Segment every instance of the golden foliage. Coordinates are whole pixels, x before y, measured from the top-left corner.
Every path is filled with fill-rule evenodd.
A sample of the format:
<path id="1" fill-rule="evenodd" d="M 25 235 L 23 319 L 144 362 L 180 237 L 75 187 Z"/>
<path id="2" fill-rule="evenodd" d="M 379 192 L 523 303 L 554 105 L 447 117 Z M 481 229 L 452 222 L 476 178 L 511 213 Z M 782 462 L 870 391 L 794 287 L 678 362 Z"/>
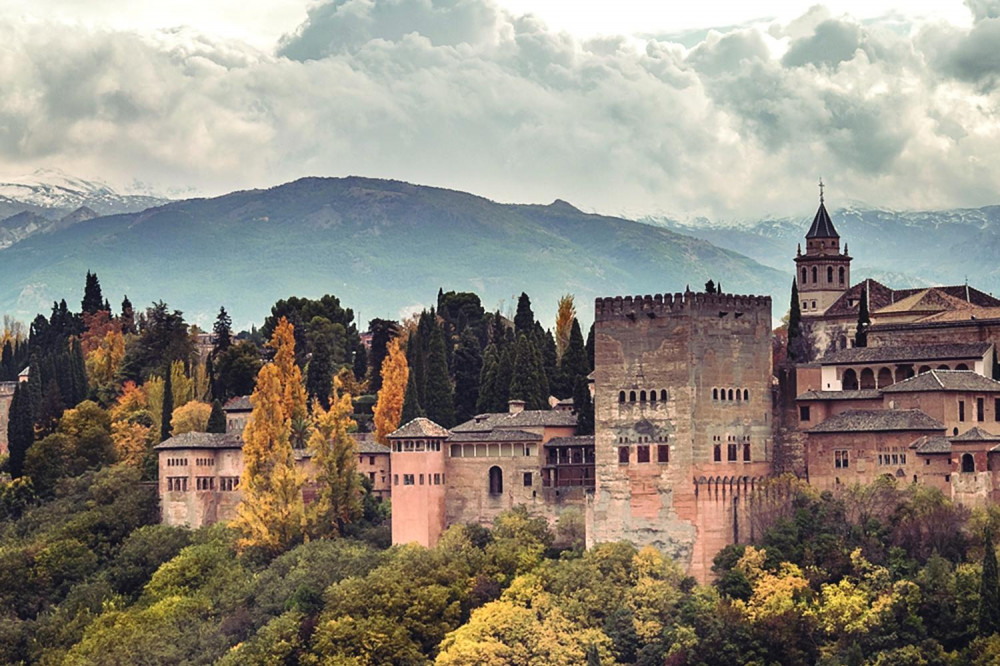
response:
<path id="1" fill-rule="evenodd" d="M 183 361 L 174 361 L 170 366 L 172 388 L 173 406 L 175 410 L 188 402 L 194 398 L 194 381 L 187 375 Z"/>
<path id="2" fill-rule="evenodd" d="M 115 451 L 116 459 L 120 462 L 133 467 L 140 467 L 151 443 L 151 427 L 142 424 L 123 420 L 112 422 L 111 433 Z"/>
<path id="3" fill-rule="evenodd" d="M 562 355 L 568 347 L 572 328 L 572 323 L 576 316 L 574 297 L 572 294 L 567 294 L 559 298 L 557 308 L 557 312 L 555 328 L 555 338 L 557 355 L 557 359 L 561 359 Z"/>
<path id="4" fill-rule="evenodd" d="M 276 350 L 273 362 L 278 371 L 277 375 L 282 396 L 283 414 L 285 419 L 294 420 L 307 418 L 307 398 L 300 369 L 295 362 L 295 350 L 294 327 L 282 316 L 275 328 L 271 339 L 266 345 Z"/>
<path id="5" fill-rule="evenodd" d="M 381 369 L 382 386 L 378 393 L 377 401 L 374 410 L 375 438 L 380 444 L 388 444 L 387 436 L 399 427 L 409 373 L 406 357 L 399 338 L 394 338 L 388 344 L 387 353 Z"/>
<path id="6" fill-rule="evenodd" d="M 307 508 L 307 522 L 310 536 L 320 537 L 340 534 L 342 527 L 361 516 L 361 494 L 362 490 L 357 472 L 356 443 L 349 433 L 357 425 L 351 417 L 353 408 L 350 394 L 344 393 L 333 400 L 329 411 L 325 411 L 318 403 L 314 405 L 314 428 L 308 444 L 316 469 L 316 500 Z"/>
<path id="7" fill-rule="evenodd" d="M 359 382 L 355 377 L 352 369 L 344 365 L 334 377 L 333 384 L 333 388 L 334 392 L 345 392 L 353 396 L 357 396 L 366 395 L 368 388 L 368 380 L 366 379 Z"/>
<path id="8" fill-rule="evenodd" d="M 196 401 L 190 401 L 174 410 L 171 422 L 171 431 L 174 436 L 187 432 L 203 432 L 207 430 L 208 421 L 212 408 L 209 404 Z"/>
<path id="9" fill-rule="evenodd" d="M 282 372 L 277 362 L 264 366 L 259 372 L 255 389 L 251 397 L 252 411 L 243 433 L 244 445 L 243 449 L 244 467 L 240 482 L 243 497 L 238 507 L 234 527 L 242 534 L 237 542 L 238 549 L 257 548 L 271 554 L 277 554 L 296 542 L 303 535 L 304 511 L 301 490 L 303 483 L 296 467 L 289 437 L 291 420 L 286 416 L 287 396 L 282 389 Z"/>
<path id="10" fill-rule="evenodd" d="M 87 375 L 92 385 L 103 386 L 111 384 L 114 380 L 117 372 L 125 356 L 125 338 L 119 329 L 115 328 L 106 333 L 99 341 L 95 341 L 91 350 L 86 353 L 85 360 Z"/>

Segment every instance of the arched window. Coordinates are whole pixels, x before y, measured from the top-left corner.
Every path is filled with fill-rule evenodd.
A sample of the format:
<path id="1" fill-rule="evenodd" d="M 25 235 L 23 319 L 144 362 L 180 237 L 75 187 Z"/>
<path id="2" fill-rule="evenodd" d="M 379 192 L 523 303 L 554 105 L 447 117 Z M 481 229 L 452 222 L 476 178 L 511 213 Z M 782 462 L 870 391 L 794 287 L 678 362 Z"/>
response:
<path id="1" fill-rule="evenodd" d="M 657 397 L 656 396 L 656 390 L 651 390 L 649 393 L 649 398 L 650 402 L 656 402 Z"/>
<path id="2" fill-rule="evenodd" d="M 969 369 L 967 365 L 963 363 L 956 365 L 955 370 L 958 371 L 968 371 Z"/>
<path id="3" fill-rule="evenodd" d="M 735 395 L 736 399 L 736 401 L 741 402 L 742 400 L 742 392 L 740 389 L 736 389 Z"/>
<path id="4" fill-rule="evenodd" d="M 918 374 L 922 374 L 930 371 L 931 370 L 930 366 L 924 365 L 919 367 Z"/>
<path id="5" fill-rule="evenodd" d="M 812 282 L 814 283 L 818 283 L 818 270 L 816 266 L 812 267 Z"/>
<path id="6" fill-rule="evenodd" d="M 734 399 L 733 389 L 729 389 L 728 394 L 728 399 L 729 401 L 733 401 Z"/>
<path id="7" fill-rule="evenodd" d="M 804 285 L 807 281 L 807 270 L 804 266 L 802 269 L 802 273 L 801 280 Z"/>
<path id="8" fill-rule="evenodd" d="M 748 401 L 749 399 L 749 393 L 748 389 L 744 389 L 743 392 L 743 397 L 744 401 Z"/>
<path id="9" fill-rule="evenodd" d="M 864 368 L 861 372 L 859 380 L 859 385 L 860 389 L 876 389 L 875 372 L 870 368 Z"/>
<path id="10" fill-rule="evenodd" d="M 624 391 L 620 391 L 619 394 L 619 403 L 624 403 L 626 400 L 626 395 Z"/>
<path id="11" fill-rule="evenodd" d="M 829 283 L 833 283 L 833 267 L 828 265 L 827 270 L 827 282 Z"/>
<path id="12" fill-rule="evenodd" d="M 643 391 L 640 391 L 640 402 L 646 402 L 646 399 L 647 395 L 645 390 L 641 390 Z"/>
<path id="13" fill-rule="evenodd" d="M 962 455 L 962 460 L 961 464 L 963 473 L 971 473 L 975 472 L 975 464 L 973 455 L 970 453 L 966 453 Z"/>
<path id="14" fill-rule="evenodd" d="M 945 364 L 942 364 L 936 369 L 941 370 L 948 370 L 950 369 L 949 366 Z"/>
<path id="15" fill-rule="evenodd" d="M 629 401 L 633 403 L 636 401 L 636 393 L 634 390 L 629 392 Z"/>
<path id="16" fill-rule="evenodd" d="M 713 400 L 718 400 L 719 396 L 718 394 L 719 392 L 717 388 L 713 388 L 712 391 L 712 396 Z"/>
<path id="17" fill-rule="evenodd" d="M 856 372 L 853 368 L 849 368 L 844 371 L 842 378 L 842 386 L 843 390 L 858 390 L 858 380 Z"/>
<path id="18" fill-rule="evenodd" d="M 839 270 L 839 282 L 842 286 L 845 282 L 845 271 L 844 267 L 840 267 Z"/>
<path id="19" fill-rule="evenodd" d="M 501 468 L 497 466 L 494 466 L 489 469 L 489 493 L 492 495 L 498 495 L 503 493 L 503 474 Z"/>
<path id="20" fill-rule="evenodd" d="M 879 370 L 878 377 L 878 387 L 880 388 L 891 385 L 893 382 L 893 377 L 892 372 L 888 367 L 884 367 Z"/>
<path id="21" fill-rule="evenodd" d="M 665 402 L 668 398 L 667 390 L 665 389 L 661 389 L 660 394 L 660 400 Z"/>

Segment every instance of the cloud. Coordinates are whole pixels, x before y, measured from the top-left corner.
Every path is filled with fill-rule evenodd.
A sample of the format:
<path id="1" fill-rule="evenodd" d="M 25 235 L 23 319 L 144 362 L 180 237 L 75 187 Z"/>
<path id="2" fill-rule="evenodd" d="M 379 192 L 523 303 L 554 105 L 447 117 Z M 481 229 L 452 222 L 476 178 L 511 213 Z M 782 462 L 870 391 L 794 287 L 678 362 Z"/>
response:
<path id="1" fill-rule="evenodd" d="M 0 88 L 0 157 L 9 169 L 49 165 L 126 184 L 136 179 L 166 188 L 196 188 L 207 194 L 277 183 L 306 175 L 370 175 L 463 189 L 504 201 L 548 202 L 561 197 L 586 210 L 639 213 L 662 211 L 680 216 L 747 217 L 770 213 L 807 215 L 814 199 L 813 182 L 822 174 L 831 201 L 854 199 L 895 208 L 993 204 L 1000 173 L 1000 135 L 995 118 L 997 61 L 986 45 L 1000 38 L 988 6 L 972 3 L 981 20 L 967 29 L 937 23 L 901 31 L 897 16 L 890 26 L 835 16 L 817 6 L 792 23 L 712 29 L 693 47 L 664 38 L 605 37 L 583 41 L 551 29 L 536 17 L 511 15 L 487 0 L 338 0 L 312 7 L 303 25 L 280 40 L 274 52 L 180 28 L 149 36 L 0 17 Z"/>

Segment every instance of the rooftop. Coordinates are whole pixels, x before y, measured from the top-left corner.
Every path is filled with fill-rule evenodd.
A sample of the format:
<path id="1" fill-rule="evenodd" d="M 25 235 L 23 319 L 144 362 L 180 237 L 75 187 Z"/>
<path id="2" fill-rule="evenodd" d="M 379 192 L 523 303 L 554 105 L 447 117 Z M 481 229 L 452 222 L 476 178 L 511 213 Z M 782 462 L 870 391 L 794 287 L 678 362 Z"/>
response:
<path id="1" fill-rule="evenodd" d="M 960 435 L 949 438 L 951 442 L 1000 442 L 1000 435 L 996 435 L 988 432 L 978 427 L 973 427 Z"/>
<path id="2" fill-rule="evenodd" d="M 875 432 L 902 431 L 925 431 L 944 430 L 945 426 L 939 421 L 916 409 L 907 410 L 849 410 L 833 416 L 806 431 L 812 433 Z"/>
<path id="3" fill-rule="evenodd" d="M 915 449 L 918 454 L 926 454 L 951 453 L 951 443 L 948 438 L 938 435 L 926 435 L 917 439 L 910 444 L 910 448 Z"/>
<path id="4" fill-rule="evenodd" d="M 992 346 L 992 343 L 980 342 L 977 343 L 961 343 L 903 346 L 867 347 L 858 347 L 833 351 L 829 353 L 820 360 L 821 365 L 872 363 L 936 361 L 962 359 L 981 359 Z"/>
<path id="5" fill-rule="evenodd" d="M 188 432 L 171 437 L 154 447 L 154 450 L 187 449 L 241 449 L 243 445 L 242 435 L 235 433 L 216 433 Z"/>
<path id="6" fill-rule="evenodd" d="M 250 401 L 250 396 L 238 396 L 230 399 L 223 406 L 223 410 L 227 412 L 248 411 L 252 411 L 252 405 Z"/>
<path id="7" fill-rule="evenodd" d="M 390 453 L 389 447 L 376 442 L 374 434 L 370 433 L 351 433 L 357 445 L 359 454 L 386 454 Z"/>
<path id="8" fill-rule="evenodd" d="M 839 238 L 839 235 L 835 229 L 833 224 L 822 200 L 815 216 L 811 226 L 806 235 L 806 239 L 817 238 Z"/>
<path id="9" fill-rule="evenodd" d="M 864 400 L 877 399 L 881 397 L 881 392 L 876 389 L 834 391 L 814 390 L 806 391 L 798 396 L 796 400 Z"/>
<path id="10" fill-rule="evenodd" d="M 467 432 L 453 433 L 449 438 L 449 442 L 457 443 L 466 442 L 499 442 L 508 441 L 515 442 L 538 441 L 542 440 L 542 435 L 521 430 L 513 430 L 501 429 L 488 432 Z"/>
<path id="11" fill-rule="evenodd" d="M 449 435 L 449 431 L 436 423 L 424 417 L 418 417 L 403 425 L 393 432 L 387 435 L 392 438 L 447 438 Z"/>
<path id="12" fill-rule="evenodd" d="M 481 414 L 466 422 L 452 428 L 452 433 L 479 432 L 486 432 L 498 428 L 552 427 L 575 427 L 577 423 L 576 416 L 569 411 L 547 410 L 526 410 L 515 413 L 503 413 Z"/>
<path id="13" fill-rule="evenodd" d="M 1000 382 L 991 379 L 972 371 L 950 370 L 931 370 L 883 388 L 884 393 L 956 391 L 1000 392 Z"/>
<path id="14" fill-rule="evenodd" d="M 580 446 L 594 446 L 595 439 L 593 435 L 587 435 L 585 436 L 557 437 L 552 439 L 545 443 L 544 447 Z"/>

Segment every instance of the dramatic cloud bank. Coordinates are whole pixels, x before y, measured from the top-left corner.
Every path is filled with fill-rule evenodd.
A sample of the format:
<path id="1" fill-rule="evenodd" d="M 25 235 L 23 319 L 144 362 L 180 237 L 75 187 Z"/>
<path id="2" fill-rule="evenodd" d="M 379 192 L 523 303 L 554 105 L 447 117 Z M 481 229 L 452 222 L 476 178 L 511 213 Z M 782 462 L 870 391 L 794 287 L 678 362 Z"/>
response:
<path id="1" fill-rule="evenodd" d="M 751 217 L 767 213 L 801 214 L 812 205 L 818 176 L 830 183 L 830 199 L 901 208 L 970 206 L 999 202 L 1000 152 L 1000 0 L 967 0 L 975 22 L 964 28 L 940 22 L 915 25 L 898 17 L 861 22 L 816 7 L 789 24 L 757 24 L 709 32 L 699 43 L 682 45 L 667 38 L 605 38 L 583 41 L 551 29 L 533 16 L 512 16 L 488 0 L 337 0 L 311 8 L 306 21 L 270 51 L 181 29 L 146 35 L 0 17 L 0 157 L 7 171 L 52 165 L 83 175 L 211 194 L 232 189 L 265 186 L 306 175 L 363 175 L 394 178 L 467 190 L 500 200 L 547 202 L 559 197 L 591 210 L 637 213 L 660 211 L 680 216 Z"/>

